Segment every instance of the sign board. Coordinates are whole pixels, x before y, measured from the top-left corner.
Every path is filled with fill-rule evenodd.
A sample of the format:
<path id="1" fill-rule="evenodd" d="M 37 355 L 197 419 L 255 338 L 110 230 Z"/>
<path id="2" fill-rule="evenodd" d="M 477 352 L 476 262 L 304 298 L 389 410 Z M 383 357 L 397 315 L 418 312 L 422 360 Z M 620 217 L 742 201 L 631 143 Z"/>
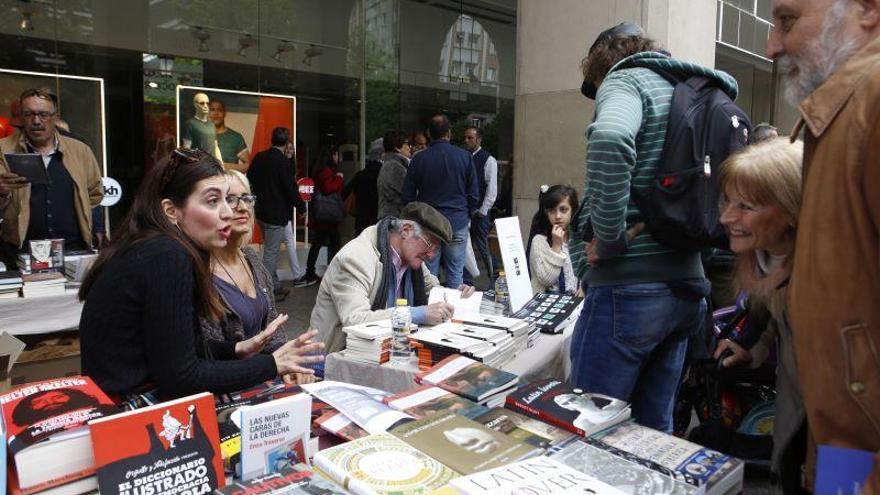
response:
<path id="1" fill-rule="evenodd" d="M 102 177 L 103 187 L 103 198 L 100 204 L 102 206 L 108 207 L 117 204 L 120 200 L 122 196 L 122 189 L 120 184 L 115 179 L 108 177 Z"/>
<path id="2" fill-rule="evenodd" d="M 528 271 L 528 264 L 522 239 L 518 217 L 508 217 L 495 220 L 499 246 L 501 253 L 510 298 L 511 312 L 515 312 L 522 308 L 533 296 L 530 278 Z"/>
<path id="3" fill-rule="evenodd" d="M 298 191 L 303 201 L 310 202 L 314 193 L 315 184 L 314 180 L 308 177 L 304 177 L 297 181 Z"/>

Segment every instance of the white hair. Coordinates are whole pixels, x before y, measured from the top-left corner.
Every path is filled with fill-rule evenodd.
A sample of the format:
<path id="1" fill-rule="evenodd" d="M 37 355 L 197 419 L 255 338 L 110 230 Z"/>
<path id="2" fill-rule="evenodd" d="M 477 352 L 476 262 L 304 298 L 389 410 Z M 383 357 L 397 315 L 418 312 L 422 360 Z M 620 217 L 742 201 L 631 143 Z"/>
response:
<path id="1" fill-rule="evenodd" d="M 786 75 L 796 66 L 799 73 L 794 77 L 786 77 L 785 99 L 795 107 L 826 81 L 834 73 L 856 52 L 861 48 L 858 40 L 845 32 L 845 20 L 848 8 L 851 4 L 851 0 L 836 0 L 824 17 L 819 35 L 807 45 L 803 55 L 797 56 L 785 55 L 779 58 L 781 72 Z"/>
<path id="2" fill-rule="evenodd" d="M 420 224 L 412 220 L 402 219 L 395 219 L 391 221 L 390 230 L 399 233 L 403 227 L 408 225 L 412 227 L 414 236 L 422 236 L 422 228 Z"/>

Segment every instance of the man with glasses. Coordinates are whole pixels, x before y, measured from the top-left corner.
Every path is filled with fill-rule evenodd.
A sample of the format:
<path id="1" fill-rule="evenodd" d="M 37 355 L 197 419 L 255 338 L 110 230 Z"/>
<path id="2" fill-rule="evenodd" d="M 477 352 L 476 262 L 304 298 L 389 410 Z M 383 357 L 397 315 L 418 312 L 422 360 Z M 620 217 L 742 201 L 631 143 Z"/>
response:
<path id="1" fill-rule="evenodd" d="M 263 234 L 263 264 L 272 276 L 274 291 L 277 300 L 282 300 L 290 291 L 282 286 L 277 274 L 277 260 L 281 243 L 285 233 L 285 226 L 293 219 L 293 208 L 303 211 L 305 206 L 300 196 L 296 185 L 295 164 L 293 160 L 294 153 L 290 137 L 290 131 L 284 127 L 275 127 L 272 132 L 271 141 L 272 147 L 256 154 L 247 173 L 253 193 L 261 199 L 256 205 L 255 215 Z M 288 249 L 295 249 L 295 246 L 288 246 Z"/>
<path id="2" fill-rule="evenodd" d="M 422 265 L 435 256 L 441 244 L 448 244 L 453 238 L 453 230 L 448 220 L 434 208 L 424 203 L 413 202 L 403 208 L 399 218 L 387 217 L 367 228 L 357 237 L 344 246 L 331 261 L 322 280 L 311 316 L 310 327 L 317 329 L 327 352 L 337 352 L 345 347 L 343 327 L 373 321 L 389 319 L 397 298 L 407 298 L 413 323 L 419 325 L 436 325 L 452 317 L 455 308 L 444 302 L 427 304 L 429 290 L 439 285 L 437 278 Z M 461 285 L 462 295 L 468 298 L 473 292 L 473 287 Z"/>
<path id="3" fill-rule="evenodd" d="M 4 261 L 14 263 L 16 253 L 25 247 L 28 240 L 64 238 L 66 251 L 91 248 L 92 230 L 92 210 L 103 198 L 102 174 L 94 154 L 85 143 L 61 134 L 55 126 L 58 116 L 57 99 L 54 94 L 43 90 L 27 90 L 20 96 L 21 116 L 24 124 L 21 132 L 0 140 L 0 150 L 4 154 L 36 153 L 41 156 L 49 178 L 49 184 L 29 184 L 25 178 L 11 172 L 5 160 L 0 155 L 0 211 L 3 219 L 0 229 Z"/>

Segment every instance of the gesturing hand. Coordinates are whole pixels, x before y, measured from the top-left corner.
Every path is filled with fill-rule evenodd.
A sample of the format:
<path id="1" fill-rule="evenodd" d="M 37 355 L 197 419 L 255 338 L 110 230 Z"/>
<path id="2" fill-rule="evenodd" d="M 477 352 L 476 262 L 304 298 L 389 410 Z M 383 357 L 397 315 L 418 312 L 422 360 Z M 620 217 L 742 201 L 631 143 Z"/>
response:
<path id="1" fill-rule="evenodd" d="M 240 359 L 246 358 L 254 355 L 262 351 L 273 335 L 289 317 L 285 314 L 281 314 L 275 319 L 269 323 L 265 329 L 249 339 L 236 343 L 235 350 L 236 356 Z"/>
<path id="2" fill-rule="evenodd" d="M 314 374 L 314 370 L 303 366 L 307 364 L 317 363 L 323 361 L 324 355 L 314 355 L 324 349 L 324 344 L 320 342 L 312 342 L 311 339 L 317 334 L 317 330 L 312 329 L 285 344 L 272 354 L 275 359 L 278 374 L 282 376 L 292 373 L 309 374 Z"/>

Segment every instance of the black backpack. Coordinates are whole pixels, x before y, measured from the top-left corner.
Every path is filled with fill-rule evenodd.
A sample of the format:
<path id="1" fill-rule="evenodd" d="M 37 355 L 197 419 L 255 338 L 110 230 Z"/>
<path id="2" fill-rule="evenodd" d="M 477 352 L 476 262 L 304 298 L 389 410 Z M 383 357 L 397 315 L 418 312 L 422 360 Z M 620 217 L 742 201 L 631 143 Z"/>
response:
<path id="1" fill-rule="evenodd" d="M 691 76 L 686 79 L 654 67 L 644 66 L 662 76 L 674 85 L 666 136 L 653 187 L 643 192 L 633 190 L 633 197 L 653 238 L 667 247 L 688 250 L 698 250 L 709 247 L 728 247 L 727 237 L 719 221 L 718 203 L 720 194 L 718 180 L 721 164 L 730 154 L 747 145 L 751 126 L 749 118 L 711 78 L 700 76 Z"/>

